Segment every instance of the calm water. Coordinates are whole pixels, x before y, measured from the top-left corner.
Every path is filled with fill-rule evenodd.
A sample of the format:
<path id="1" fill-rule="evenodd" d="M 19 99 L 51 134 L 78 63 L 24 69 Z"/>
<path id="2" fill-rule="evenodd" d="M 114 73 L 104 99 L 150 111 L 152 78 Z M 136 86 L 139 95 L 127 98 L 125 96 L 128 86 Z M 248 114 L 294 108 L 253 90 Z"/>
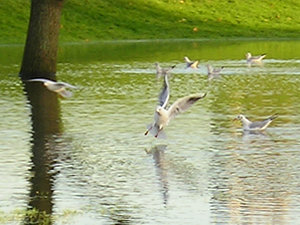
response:
<path id="1" fill-rule="evenodd" d="M 43 216 L 52 215 L 52 224 L 300 224 L 300 41 L 236 41 L 223 42 L 205 41 L 172 41 L 100 43 L 81 45 L 64 45 L 59 49 L 58 79 L 79 86 L 71 99 L 57 99 L 56 95 L 37 85 L 28 97 L 18 77 L 23 46 L 0 46 L 0 115 L 2 119 L 0 123 L 0 224 L 29 224 L 30 213 L 24 214 L 27 209 L 34 215 L 32 208 L 45 212 Z M 208 92 L 207 98 L 199 101 L 188 111 L 174 119 L 166 129 L 168 139 L 158 140 L 151 136 L 144 136 L 147 124 L 151 122 L 162 80 L 156 80 L 154 62 L 160 62 L 162 66 L 177 65 L 170 80 L 171 92 L 170 103 L 187 94 Z M 262 119 L 277 112 L 279 116 L 263 134 L 246 134 L 242 132 L 240 123 L 231 121 L 241 112 L 251 119 Z M 268 53 L 264 65 L 247 67 L 244 56 L 248 50 L 254 54 Z M 208 62 L 216 67 L 225 66 L 223 77 L 208 82 L 205 66 Z M 200 67 L 198 71 L 186 69 L 182 60 L 184 56 L 200 60 Z"/>

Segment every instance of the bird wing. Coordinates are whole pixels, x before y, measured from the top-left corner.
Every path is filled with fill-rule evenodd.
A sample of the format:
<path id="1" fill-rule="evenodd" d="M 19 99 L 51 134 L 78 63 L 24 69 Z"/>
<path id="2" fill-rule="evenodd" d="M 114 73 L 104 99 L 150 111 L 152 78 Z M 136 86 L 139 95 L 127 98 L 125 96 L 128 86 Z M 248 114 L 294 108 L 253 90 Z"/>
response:
<path id="1" fill-rule="evenodd" d="M 271 121 L 271 120 L 268 119 L 263 121 L 258 121 L 252 122 L 249 126 L 250 129 L 253 130 L 260 130 L 264 128 L 266 128 L 266 126 L 268 126 Z"/>
<path id="2" fill-rule="evenodd" d="M 174 102 L 168 110 L 168 112 L 169 120 L 173 119 L 176 115 L 185 111 L 194 104 L 194 103 L 203 98 L 206 96 L 206 93 L 202 94 L 195 94 L 183 97 Z"/>
<path id="3" fill-rule="evenodd" d="M 261 59 L 265 58 L 266 56 L 265 52 L 264 54 L 262 54 L 258 57 Z"/>
<path id="4" fill-rule="evenodd" d="M 65 82 L 57 82 L 57 85 L 62 86 L 69 88 L 73 88 L 73 89 L 77 88 L 77 87 Z"/>
<path id="5" fill-rule="evenodd" d="M 168 77 L 166 74 L 164 77 L 164 82 L 163 87 L 159 96 L 158 100 L 159 102 L 158 101 L 159 106 L 163 107 L 164 109 L 168 103 L 170 93 L 169 88 Z"/>
<path id="6" fill-rule="evenodd" d="M 69 91 L 65 89 L 62 89 L 56 92 L 61 95 L 63 97 L 68 98 L 72 96 L 72 92 Z"/>
<path id="7" fill-rule="evenodd" d="M 259 61 L 265 58 L 266 56 L 266 54 L 261 54 L 263 55 L 256 56 L 252 56 L 250 59 L 250 60 Z"/>
<path id="8" fill-rule="evenodd" d="M 272 115 L 274 116 L 271 116 L 268 118 L 262 121 L 260 121 L 252 122 L 249 126 L 250 129 L 265 129 L 272 121 L 278 117 L 277 115 Z"/>
<path id="9" fill-rule="evenodd" d="M 186 63 L 191 63 L 192 61 L 186 56 L 185 55 L 184 59 Z"/>
<path id="10" fill-rule="evenodd" d="M 46 83 L 46 82 L 50 83 L 54 83 L 54 81 L 46 79 L 40 78 L 37 78 L 28 80 L 26 81 L 30 82 L 42 82 Z"/>
<path id="11" fill-rule="evenodd" d="M 194 61 L 188 66 L 195 69 L 199 68 L 198 67 L 199 61 Z"/>

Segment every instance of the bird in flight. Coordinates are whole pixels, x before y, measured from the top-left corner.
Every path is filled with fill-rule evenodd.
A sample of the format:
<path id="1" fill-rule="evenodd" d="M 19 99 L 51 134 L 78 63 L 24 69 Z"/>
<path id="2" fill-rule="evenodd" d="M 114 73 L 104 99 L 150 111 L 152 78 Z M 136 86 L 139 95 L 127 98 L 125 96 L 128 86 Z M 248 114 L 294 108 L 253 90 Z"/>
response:
<path id="1" fill-rule="evenodd" d="M 190 68 L 197 69 L 199 64 L 199 61 L 192 61 L 186 56 L 185 55 L 184 59 L 186 63 L 186 68 Z"/>
<path id="2" fill-rule="evenodd" d="M 148 125 L 145 134 L 146 135 L 150 132 L 154 137 L 159 138 L 166 138 L 166 136 L 163 130 L 174 117 L 190 108 L 194 103 L 203 98 L 206 96 L 206 93 L 202 94 L 195 94 L 186 96 L 176 100 L 168 109 L 167 106 L 169 99 L 170 93 L 168 79 L 168 75 L 164 76 L 164 80 L 163 87 L 159 95 L 158 102 L 154 115 L 154 121 L 153 123 Z"/>
<path id="3" fill-rule="evenodd" d="M 70 88 L 72 89 L 76 88 L 76 87 L 70 84 L 63 82 L 58 82 L 42 78 L 38 78 L 34 79 L 26 80 L 29 82 L 42 82 L 45 87 L 49 90 L 57 93 L 61 96 L 67 98 L 72 96 L 72 92 L 66 89 Z"/>

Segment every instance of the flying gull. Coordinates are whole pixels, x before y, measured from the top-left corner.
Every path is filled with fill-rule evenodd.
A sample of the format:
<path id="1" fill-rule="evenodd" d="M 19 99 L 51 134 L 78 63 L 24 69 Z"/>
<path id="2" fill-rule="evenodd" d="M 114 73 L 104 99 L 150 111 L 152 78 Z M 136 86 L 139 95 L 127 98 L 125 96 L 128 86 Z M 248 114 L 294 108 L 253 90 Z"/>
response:
<path id="1" fill-rule="evenodd" d="M 70 84 L 63 82 L 56 82 L 51 80 L 40 78 L 36 78 L 38 79 L 31 79 L 26 81 L 33 82 L 42 82 L 45 87 L 49 90 L 57 93 L 63 97 L 67 98 L 72 96 L 72 92 L 66 89 L 68 88 L 72 88 L 72 89 L 76 88 L 76 87 Z"/>
<path id="2" fill-rule="evenodd" d="M 155 111 L 154 116 L 154 121 L 153 123 L 148 125 L 145 134 L 146 135 L 150 132 L 154 137 L 159 138 L 165 138 L 166 136 L 164 132 L 163 131 L 164 127 L 167 126 L 170 121 L 177 115 L 185 111 L 190 107 L 197 101 L 205 97 L 207 93 L 203 94 L 195 94 L 183 97 L 177 100 L 167 109 L 167 106 L 170 94 L 168 79 L 168 75 L 164 76 L 164 84 L 161 92 L 158 99 L 158 104 Z"/>
<path id="3" fill-rule="evenodd" d="M 186 68 L 190 68 L 197 69 L 198 67 L 199 61 L 192 61 L 186 56 L 185 55 L 184 59 L 186 63 Z"/>

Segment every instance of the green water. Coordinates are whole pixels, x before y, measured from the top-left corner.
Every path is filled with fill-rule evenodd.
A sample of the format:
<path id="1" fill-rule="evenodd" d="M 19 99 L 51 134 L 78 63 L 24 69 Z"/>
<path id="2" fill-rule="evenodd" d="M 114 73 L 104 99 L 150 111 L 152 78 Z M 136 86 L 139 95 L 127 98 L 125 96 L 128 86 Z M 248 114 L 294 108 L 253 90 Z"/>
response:
<path id="1" fill-rule="evenodd" d="M 232 224 L 297 224 L 300 220 L 300 165 L 299 149 L 300 127 L 300 94 L 300 41 L 249 41 L 243 40 L 221 41 L 179 41 L 110 42 L 81 45 L 72 44 L 60 46 L 57 78 L 77 86 L 72 98 L 61 99 L 41 86 L 34 86 L 28 97 L 24 94 L 23 85 L 17 76 L 22 55 L 22 46 L 0 46 L 0 115 L 2 119 L 0 125 L 0 176 L 2 181 L 0 185 L 0 223 L 13 224 L 22 221 L 28 222 L 32 207 L 45 212 L 51 217 L 53 224 Z M 152 122 L 158 94 L 162 85 L 162 80 L 156 80 L 154 62 L 160 62 L 162 66 L 176 65 L 170 80 L 170 103 L 183 96 L 194 93 L 207 93 L 207 97 L 193 105 L 188 111 L 174 119 L 165 130 L 168 139 L 158 140 L 151 136 L 144 136 L 146 125 Z M 241 124 L 232 120 L 241 113 L 256 121 L 276 113 L 278 117 L 263 134 L 247 134 L 242 131 Z M 268 53 L 264 64 L 248 66 L 244 57 L 248 51 L 254 54 Z M 225 66 L 220 78 L 208 82 L 205 66 L 208 62 L 216 67 Z M 199 70 L 185 69 L 184 56 L 200 60 Z M 30 212 L 25 215 L 26 208 Z"/>

